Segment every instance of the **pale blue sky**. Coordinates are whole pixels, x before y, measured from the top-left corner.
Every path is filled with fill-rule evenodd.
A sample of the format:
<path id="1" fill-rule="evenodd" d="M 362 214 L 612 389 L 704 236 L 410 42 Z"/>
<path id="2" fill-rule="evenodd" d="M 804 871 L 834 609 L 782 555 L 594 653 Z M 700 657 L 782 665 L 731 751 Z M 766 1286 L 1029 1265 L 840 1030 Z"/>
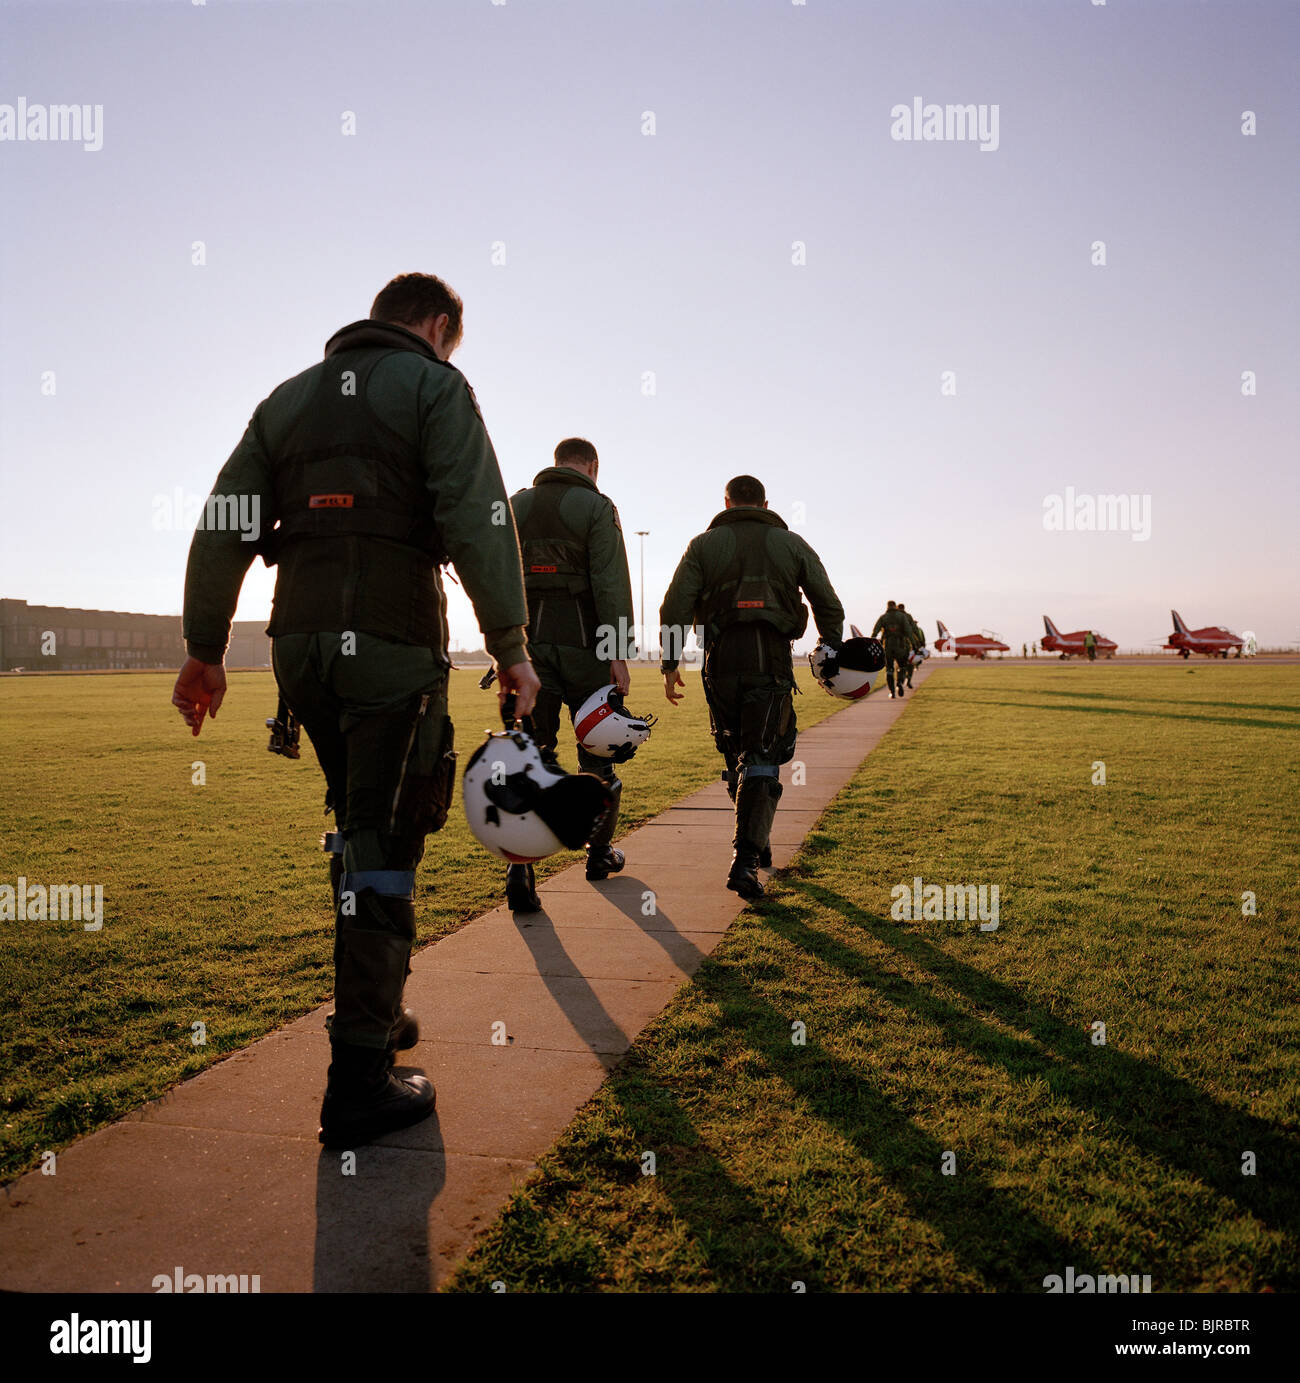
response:
<path id="1" fill-rule="evenodd" d="M 1 9 L 0 101 L 103 104 L 103 148 L 0 141 L 6 215 L 0 234 L 0 451 L 5 537 L 0 549 L 0 594 L 36 602 L 178 612 L 190 531 L 154 529 L 155 496 L 206 493 L 258 401 L 307 364 L 394 272 L 439 272 L 465 297 L 467 337 L 455 360 L 476 389 L 510 490 L 528 483 L 562 435 L 588 435 L 602 453 L 602 486 L 620 507 L 638 585 L 637 529 L 648 529 L 645 584 L 652 616 L 685 544 L 716 513 L 728 477 L 750 471 L 822 556 L 853 621 L 869 624 L 889 596 L 960 634 L 989 627 L 1014 644 L 1040 636 L 1044 611 L 1066 630 L 1093 625 L 1128 647 L 1167 634 L 1171 604 L 1192 624 L 1223 623 L 1275 643 L 1300 639 L 1298 504 L 1300 140 L 1297 5 L 1249 3 L 868 3 L 858 0 L 643 3 L 459 0 L 418 3 L 9 4 Z M 1043 531 L 1043 498 L 1065 491 L 1150 494 L 1152 537 Z M 1000 146 L 893 140 L 890 108 L 923 101 L 998 105 Z M 238 616 L 267 614 L 272 576 L 256 564 Z M 453 637 L 476 644 L 472 615 L 453 587 Z M 1241 371 L 1257 371 L 1258 397 L 1241 397 Z M 957 397 L 940 395 L 942 371 L 956 371 Z M 1258 135 L 1242 137 L 1242 111 L 1258 113 Z M 1097 239 L 1107 242 L 1107 268 L 1089 264 Z M 190 265 L 193 240 L 206 242 L 206 266 Z M 792 241 L 806 242 L 807 265 L 791 265 Z M 343 111 L 356 112 L 356 137 L 340 134 Z M 642 371 L 656 372 L 657 394 L 641 395 Z M 57 394 L 41 396 L 42 372 L 55 371 Z"/>

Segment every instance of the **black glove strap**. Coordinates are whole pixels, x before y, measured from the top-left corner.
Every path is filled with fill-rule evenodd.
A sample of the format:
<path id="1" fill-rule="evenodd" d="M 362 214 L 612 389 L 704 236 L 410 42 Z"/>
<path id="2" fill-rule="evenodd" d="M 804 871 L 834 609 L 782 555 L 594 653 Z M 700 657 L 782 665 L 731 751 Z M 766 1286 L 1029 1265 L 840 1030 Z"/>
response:
<path id="1" fill-rule="evenodd" d="M 515 730 L 517 694 L 513 691 L 507 693 L 502 701 L 501 712 L 503 726 L 508 731 Z M 519 718 L 523 731 L 531 738 L 535 739 L 535 733 L 530 715 Z"/>

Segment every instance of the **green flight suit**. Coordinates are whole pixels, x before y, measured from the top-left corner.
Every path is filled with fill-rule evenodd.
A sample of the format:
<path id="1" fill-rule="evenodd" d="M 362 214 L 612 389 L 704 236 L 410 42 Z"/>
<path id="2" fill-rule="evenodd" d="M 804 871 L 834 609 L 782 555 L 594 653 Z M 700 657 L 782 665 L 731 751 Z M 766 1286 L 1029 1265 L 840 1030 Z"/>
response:
<path id="1" fill-rule="evenodd" d="M 909 628 L 909 653 L 905 664 L 906 672 L 906 685 L 911 689 L 913 682 L 913 676 L 916 665 L 912 660 L 910 653 L 924 647 L 924 634 L 916 619 L 900 605 L 899 608 L 906 617 Z"/>
<path id="2" fill-rule="evenodd" d="M 529 653 L 542 685 L 532 716 L 535 740 L 543 756 L 555 762 L 563 706 L 573 713 L 596 691 L 612 682 L 610 662 L 632 658 L 635 623 L 630 579 L 622 529 L 615 506 L 586 474 L 567 466 L 551 466 L 534 476 L 533 486 L 510 497 L 519 538 L 529 610 Z M 579 768 L 617 783 L 613 761 L 577 748 Z M 599 835 L 612 837 L 616 814 L 612 811 Z"/>
<path id="3" fill-rule="evenodd" d="M 883 643 L 886 659 L 886 681 L 892 696 L 895 691 L 896 671 L 897 683 L 900 692 L 904 682 L 911 643 L 911 622 L 906 612 L 895 608 L 886 610 L 876 621 L 872 630 L 873 637 L 883 633 Z"/>
<path id="4" fill-rule="evenodd" d="M 455 781 L 451 723 L 446 716 L 447 652 L 446 604 L 439 563 L 450 559 L 473 606 L 489 652 L 504 667 L 526 660 L 526 607 L 517 540 L 498 463 L 472 391 L 458 370 L 438 358 L 426 341 L 399 326 L 364 319 L 340 330 L 327 344 L 323 361 L 285 382 L 257 407 L 242 439 L 218 476 L 212 495 L 241 502 L 259 518 L 260 535 L 201 523 L 189 550 L 183 628 L 189 654 L 207 663 L 221 662 L 244 575 L 258 549 L 279 565 L 269 630 L 276 683 L 313 744 L 327 783 L 326 808 L 336 814 L 331 867 L 336 913 L 334 1040 L 356 1047 L 385 1048 L 401 1014 L 401 994 L 415 935 L 414 882 L 426 835 L 441 826 Z"/>
<path id="5" fill-rule="evenodd" d="M 676 670 L 689 628 L 703 627 L 703 684 L 716 748 L 725 757 L 727 789 L 736 805 L 735 849 L 758 855 L 768 849 L 771 824 L 781 792 L 778 767 L 793 757 L 798 732 L 792 698 L 795 687 L 791 642 L 801 636 L 808 620 L 801 593 L 809 598 L 820 639 L 835 648 L 842 642 L 844 610 L 815 551 L 770 509 L 737 505 L 714 516 L 707 531 L 692 540 L 678 566 L 661 608 L 662 672 Z"/>

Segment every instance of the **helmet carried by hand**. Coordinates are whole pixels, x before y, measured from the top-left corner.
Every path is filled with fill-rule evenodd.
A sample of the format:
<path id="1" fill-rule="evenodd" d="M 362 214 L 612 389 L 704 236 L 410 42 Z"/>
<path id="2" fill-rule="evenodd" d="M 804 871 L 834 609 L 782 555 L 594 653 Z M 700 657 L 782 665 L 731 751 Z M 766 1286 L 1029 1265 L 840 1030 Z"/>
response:
<path id="1" fill-rule="evenodd" d="M 838 698 L 854 700 L 865 698 L 877 682 L 886 662 L 884 647 L 877 639 L 857 637 L 846 641 L 837 650 L 820 643 L 808 656 L 814 677 L 830 693 Z"/>
<path id="2" fill-rule="evenodd" d="M 614 804 L 607 784 L 591 773 L 570 774 L 544 760 L 530 736 L 520 729 L 490 732 L 466 765 L 462 789 L 466 816 L 473 835 L 493 854 L 512 863 L 532 863 L 565 848 L 580 849 L 592 836 Z"/>
<path id="3" fill-rule="evenodd" d="M 621 693 L 611 684 L 596 690 L 573 714 L 573 724 L 578 743 L 590 754 L 620 763 L 628 761 L 648 738 L 656 717 L 652 715 L 637 716 L 625 710 Z"/>

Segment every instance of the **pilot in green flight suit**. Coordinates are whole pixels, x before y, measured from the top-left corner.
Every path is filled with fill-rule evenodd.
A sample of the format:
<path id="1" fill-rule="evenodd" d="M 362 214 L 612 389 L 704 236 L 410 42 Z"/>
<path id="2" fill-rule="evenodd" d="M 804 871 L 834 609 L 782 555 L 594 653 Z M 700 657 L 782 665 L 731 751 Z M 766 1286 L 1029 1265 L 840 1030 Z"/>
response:
<path id="1" fill-rule="evenodd" d="M 904 680 L 911 644 L 913 624 L 906 612 L 900 609 L 893 600 L 889 600 L 886 609 L 874 624 L 872 631 L 873 638 L 883 631 L 883 642 L 886 659 L 886 678 L 891 698 L 904 696 Z"/>
<path id="2" fill-rule="evenodd" d="M 447 632 L 440 564 L 451 559 L 473 607 L 506 692 L 514 691 L 521 714 L 530 710 L 538 683 L 525 654 L 526 605 L 515 529 L 498 518 L 509 507 L 494 451 L 470 386 L 448 359 L 462 335 L 462 303 L 440 279 L 407 273 L 381 290 L 367 320 L 352 323 L 329 339 L 323 361 L 282 384 L 258 406 L 240 443 L 219 474 L 213 494 L 250 500 L 263 532 L 256 546 L 239 531 L 201 524 L 192 541 L 186 580 L 184 630 L 188 655 L 172 699 L 196 735 L 207 710 L 214 715 L 225 693 L 223 656 L 243 579 L 257 549 L 278 567 L 271 625 L 273 669 L 285 702 L 307 731 L 323 771 L 337 830 L 327 835 L 335 906 L 335 1008 L 330 1024 L 331 1060 L 321 1115 L 321 1142 L 348 1147 L 428 1116 L 435 1093 L 425 1077 L 395 1078 L 392 1053 L 415 1044 L 419 1028 L 401 1000 L 416 932 L 414 882 L 427 834 L 441 828 L 454 787 L 453 727 L 447 716 Z"/>
<path id="3" fill-rule="evenodd" d="M 727 763 L 724 778 L 735 807 L 734 857 L 726 886 L 748 900 L 764 894 L 756 869 L 771 866 L 770 833 L 782 787 L 778 767 L 794 757 L 797 729 L 792 697 L 795 687 L 791 643 L 805 631 L 808 613 L 799 592 L 809 598 L 821 642 L 835 649 L 842 643 L 844 610 L 815 551 L 768 508 L 763 485 L 751 476 L 740 476 L 727 483 L 724 510 L 688 545 L 661 607 L 662 662 L 667 700 L 674 704 L 681 700 L 683 682 L 678 669 L 688 629 L 703 625 L 703 686 L 716 747 Z"/>
<path id="4" fill-rule="evenodd" d="M 596 488 L 599 458 L 592 443 L 580 438 L 567 438 L 555 447 L 554 465 L 537 473 L 532 486 L 510 497 L 520 543 L 529 611 L 529 654 L 542 682 L 532 719 L 535 741 L 544 759 L 556 763 L 562 707 L 573 713 L 596 691 L 613 683 L 622 696 L 630 690 L 627 663 L 635 626 L 630 579 L 622 530 L 615 505 Z M 624 855 L 610 844 L 616 829 L 622 787 L 614 761 L 578 748 L 579 769 L 599 775 L 610 786 L 615 805 L 587 844 L 586 879 L 599 882 L 624 868 Z M 509 865 L 506 897 L 513 910 L 530 912 L 539 910 L 531 865 Z"/>
<path id="5" fill-rule="evenodd" d="M 924 635 L 922 629 L 909 612 L 905 610 L 904 604 L 900 600 L 897 604 L 897 609 L 905 615 L 909 625 L 910 645 L 908 657 L 905 664 L 906 674 L 906 684 L 909 689 L 913 687 L 913 676 L 916 664 L 912 661 L 911 652 L 918 650 L 924 646 Z"/>

